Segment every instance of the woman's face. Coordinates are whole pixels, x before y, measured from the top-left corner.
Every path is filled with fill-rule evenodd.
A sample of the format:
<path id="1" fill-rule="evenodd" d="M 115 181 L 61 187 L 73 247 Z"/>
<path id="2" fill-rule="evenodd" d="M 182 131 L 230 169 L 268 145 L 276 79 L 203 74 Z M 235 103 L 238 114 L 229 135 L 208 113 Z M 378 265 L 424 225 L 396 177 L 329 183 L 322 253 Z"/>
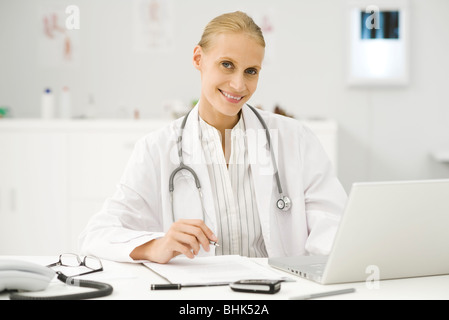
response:
<path id="1" fill-rule="evenodd" d="M 212 42 L 210 47 L 205 50 L 199 46 L 195 47 L 193 59 L 193 64 L 201 73 L 201 85 L 202 83 L 200 106 L 201 111 L 210 115 L 216 119 L 224 116 L 231 117 L 235 117 L 241 109 L 243 105 L 247 102 L 256 90 L 262 63 L 264 56 L 264 48 L 248 35 L 244 33 L 224 33 L 216 36 Z"/>

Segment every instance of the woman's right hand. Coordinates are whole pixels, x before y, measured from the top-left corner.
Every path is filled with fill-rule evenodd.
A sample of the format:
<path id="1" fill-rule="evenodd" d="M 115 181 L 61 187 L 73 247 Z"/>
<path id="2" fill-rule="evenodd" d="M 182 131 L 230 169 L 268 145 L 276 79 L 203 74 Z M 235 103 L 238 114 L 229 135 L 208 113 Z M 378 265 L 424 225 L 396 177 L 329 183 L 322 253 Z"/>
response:
<path id="1" fill-rule="evenodd" d="M 210 251 L 210 247 L 209 240 L 218 241 L 217 237 L 214 234 L 206 225 L 203 220 L 189 219 L 183 219 L 173 223 L 167 232 L 164 237 L 152 240 L 136 248 L 131 252 L 130 257 L 135 260 L 147 260 L 159 263 L 167 263 L 174 257 L 180 254 L 183 254 L 189 258 L 193 258 L 200 252 L 200 246 L 203 246 L 204 250 L 208 252 Z"/>

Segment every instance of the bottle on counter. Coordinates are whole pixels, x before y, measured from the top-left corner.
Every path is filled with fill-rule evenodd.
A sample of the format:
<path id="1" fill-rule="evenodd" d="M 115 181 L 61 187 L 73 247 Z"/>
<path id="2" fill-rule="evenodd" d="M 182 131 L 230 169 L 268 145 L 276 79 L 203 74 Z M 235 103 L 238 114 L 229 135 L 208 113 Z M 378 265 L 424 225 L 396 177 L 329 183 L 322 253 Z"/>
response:
<path id="1" fill-rule="evenodd" d="M 55 117 L 54 96 L 50 88 L 46 88 L 41 98 L 41 117 L 44 119 L 51 119 Z"/>
<path id="2" fill-rule="evenodd" d="M 98 112 L 97 107 L 95 102 L 95 98 L 93 94 L 91 92 L 88 96 L 88 103 L 86 113 L 87 118 L 92 119 L 96 118 Z"/>
<path id="3" fill-rule="evenodd" d="M 59 117 L 65 119 L 69 119 L 72 117 L 71 102 L 71 94 L 69 88 L 66 86 L 64 86 L 61 93 L 60 100 L 59 113 Z"/>

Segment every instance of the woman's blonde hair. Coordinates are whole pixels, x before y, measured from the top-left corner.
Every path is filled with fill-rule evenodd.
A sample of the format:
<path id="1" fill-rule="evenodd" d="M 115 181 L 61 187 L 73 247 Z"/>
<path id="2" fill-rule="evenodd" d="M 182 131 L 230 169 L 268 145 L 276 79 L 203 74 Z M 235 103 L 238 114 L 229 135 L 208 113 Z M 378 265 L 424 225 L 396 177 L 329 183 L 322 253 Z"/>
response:
<path id="1" fill-rule="evenodd" d="M 210 21 L 205 28 L 203 34 L 199 43 L 197 44 L 205 50 L 209 48 L 214 37 L 220 34 L 228 32 L 243 32 L 247 34 L 252 37 L 259 44 L 265 48 L 265 41 L 260 27 L 254 22 L 252 18 L 245 13 L 240 11 L 235 11 L 237 12 L 227 13 L 219 16 Z"/>

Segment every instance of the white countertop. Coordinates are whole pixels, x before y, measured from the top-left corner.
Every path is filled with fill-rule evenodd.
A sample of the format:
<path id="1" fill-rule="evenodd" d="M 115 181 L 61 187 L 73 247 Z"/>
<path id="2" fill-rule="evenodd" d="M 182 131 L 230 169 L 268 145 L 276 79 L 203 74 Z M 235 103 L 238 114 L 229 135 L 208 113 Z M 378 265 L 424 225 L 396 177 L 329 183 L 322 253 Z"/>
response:
<path id="1" fill-rule="evenodd" d="M 66 130 L 83 128 L 102 129 L 117 129 L 124 128 L 145 129 L 149 128 L 152 129 L 161 127 L 168 124 L 174 120 L 166 118 L 144 119 L 140 119 L 136 120 L 132 119 L 123 120 L 119 119 L 18 119 L 11 118 L 7 119 L 0 119 L 0 130 L 23 129 L 36 129 Z"/>

